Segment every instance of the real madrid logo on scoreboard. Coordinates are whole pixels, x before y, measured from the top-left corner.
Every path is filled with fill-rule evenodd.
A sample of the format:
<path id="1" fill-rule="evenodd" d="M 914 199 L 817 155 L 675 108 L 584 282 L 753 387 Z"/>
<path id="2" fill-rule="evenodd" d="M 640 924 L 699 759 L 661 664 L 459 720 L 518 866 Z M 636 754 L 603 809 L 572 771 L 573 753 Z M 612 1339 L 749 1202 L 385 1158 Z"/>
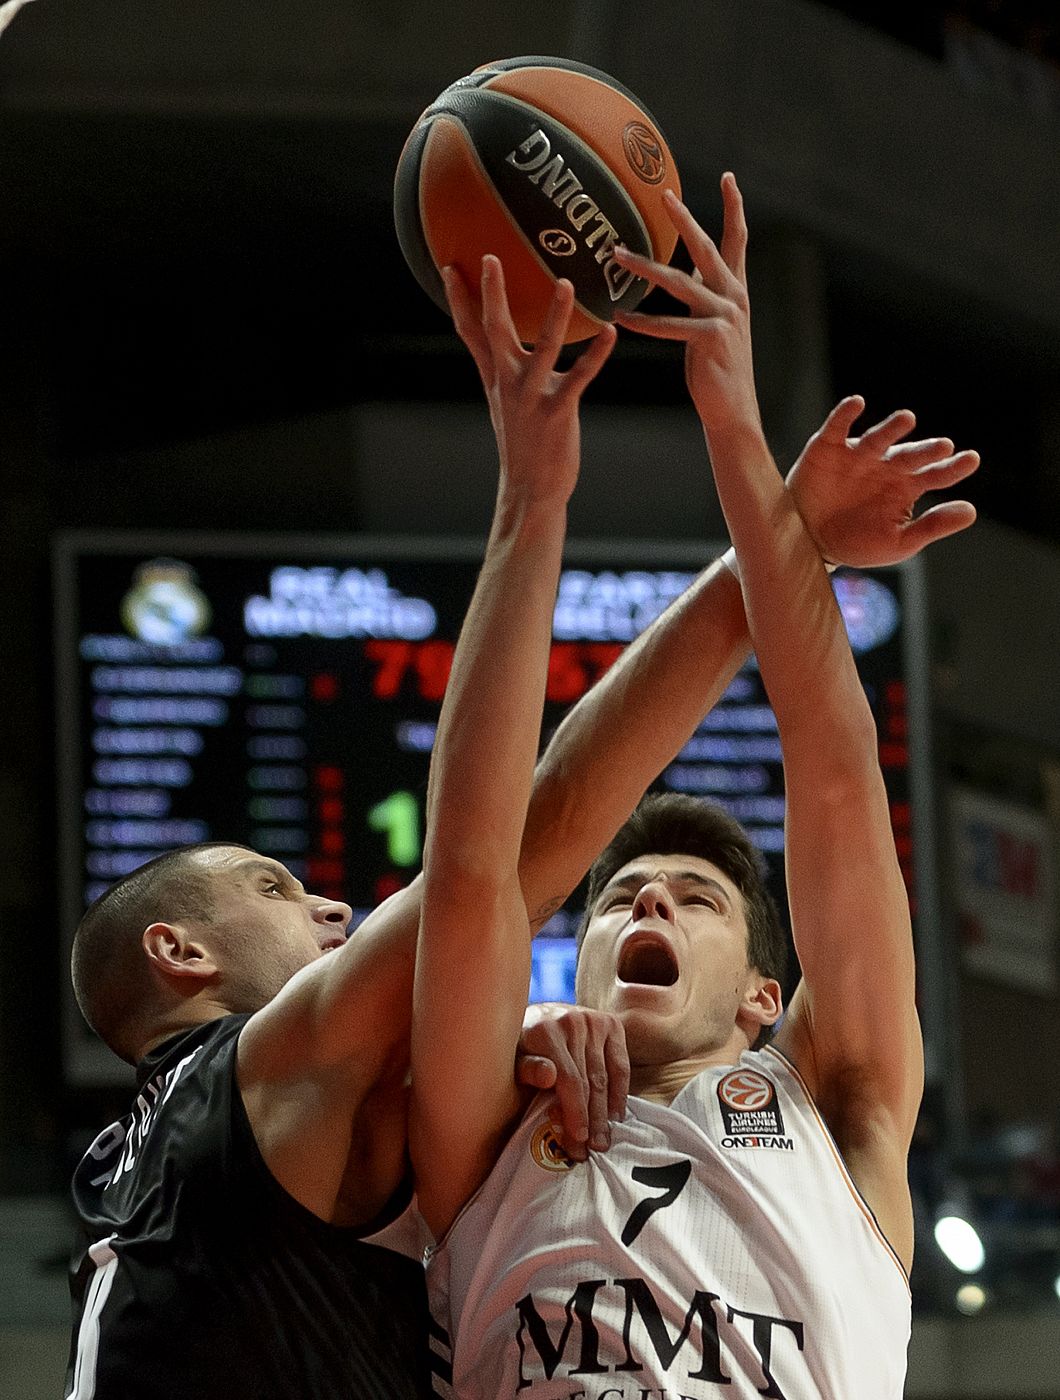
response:
<path id="1" fill-rule="evenodd" d="M 204 593 L 196 584 L 194 570 L 187 564 L 175 559 L 160 558 L 149 561 L 136 570 L 133 585 L 121 603 L 121 618 L 129 632 L 142 641 L 161 646 L 173 645 L 203 632 L 210 623 L 211 609 Z"/>

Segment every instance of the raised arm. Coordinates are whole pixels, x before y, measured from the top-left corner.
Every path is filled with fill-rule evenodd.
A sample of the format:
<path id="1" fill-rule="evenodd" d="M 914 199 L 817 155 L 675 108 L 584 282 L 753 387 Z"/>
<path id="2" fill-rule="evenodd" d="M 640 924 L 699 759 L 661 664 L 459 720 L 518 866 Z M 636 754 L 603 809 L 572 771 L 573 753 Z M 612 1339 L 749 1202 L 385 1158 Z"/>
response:
<path id="1" fill-rule="evenodd" d="M 520 862 L 525 898 L 535 924 L 558 907 L 658 773 L 673 758 L 745 660 L 751 646 L 742 594 L 731 569 L 715 562 L 624 652 L 604 677 L 568 712 L 536 769 Z M 920 495 L 949 487 L 975 469 L 974 453 L 955 454 L 950 439 L 898 442 L 892 417 L 856 438 L 846 435 L 861 399 L 845 399 L 812 436 L 788 476 L 788 487 L 823 557 L 857 567 L 893 563 L 970 524 L 976 512 L 967 501 L 945 501 L 914 517 Z M 371 913 L 338 959 L 330 959 L 327 976 L 310 979 L 313 1006 L 305 1010 L 318 1034 L 285 1026 L 275 1036 L 285 1054 L 330 1064 L 343 1052 L 355 1057 L 371 1072 L 375 1056 L 406 1052 L 421 880 Z M 386 986 L 380 1027 L 360 1003 L 377 1002 L 365 969 L 378 965 Z M 655 702 L 662 686 L 669 702 L 662 713 Z M 588 790 L 595 796 L 588 808 L 582 798 Z M 290 1015 L 303 1015 L 292 997 Z"/>
<path id="2" fill-rule="evenodd" d="M 562 722 L 539 763 L 524 838 L 520 877 L 535 927 L 558 908 L 636 804 L 646 787 L 675 756 L 723 693 L 750 651 L 743 595 L 731 570 L 716 562 L 636 640 Z M 904 442 L 912 418 L 891 416 L 859 436 L 847 435 L 864 401 L 844 398 L 809 441 L 788 476 L 788 489 L 821 555 L 831 562 L 863 567 L 895 563 L 973 522 L 975 510 L 966 500 L 944 501 L 915 516 L 914 509 L 923 494 L 949 488 L 976 469 L 975 453 L 954 453 L 952 441 L 944 437 Z"/>
<path id="3" fill-rule="evenodd" d="M 724 177 L 725 231 L 720 250 L 675 200 L 670 211 L 702 280 L 626 258 L 626 265 L 669 290 L 691 308 L 689 317 L 624 317 L 623 324 L 686 343 L 686 374 L 705 432 L 722 505 L 735 546 L 751 634 L 782 738 L 787 796 L 786 857 L 790 912 L 803 978 L 777 1042 L 804 1075 L 860 1186 L 905 1262 L 912 1254 L 912 1227 L 904 1163 L 922 1089 L 922 1050 L 916 1013 L 913 950 L 907 897 L 895 853 L 873 719 L 853 662 L 840 615 L 818 551 L 772 461 L 762 432 L 754 388 L 745 269 L 746 229 L 737 184 L 729 174 Z M 879 446 L 892 447 L 912 423 L 912 415 L 899 412 L 873 430 Z M 827 430 L 844 437 L 861 404 L 851 401 Z"/>
<path id="4" fill-rule="evenodd" d="M 749 638 L 740 587 L 728 568 L 714 564 L 637 640 L 564 720 L 537 768 L 523 840 L 520 873 L 526 903 L 537 925 L 562 903 L 658 772 L 675 756 L 747 656 Z M 241 1070 L 248 1086 L 257 1086 L 258 1126 L 282 1158 L 313 1157 L 315 1175 L 338 1181 L 346 1158 L 326 1170 L 325 1151 L 314 1147 L 300 1154 L 289 1145 L 307 1142 L 302 1104 L 307 1083 L 340 1083 L 343 1100 L 379 1123 L 378 1085 L 400 1083 L 407 1069 L 413 969 L 422 883 L 421 877 L 370 915 L 344 948 L 299 976 L 250 1025 L 241 1040 Z M 969 523 L 975 514 L 968 502 L 951 502 L 913 518 L 920 494 L 950 485 L 973 468 L 968 453 L 951 458 L 952 444 L 943 438 L 892 444 L 874 428 L 859 438 L 845 436 L 846 410 L 842 404 L 809 442 L 789 476 L 790 489 L 821 551 L 827 558 L 856 565 L 892 562 Z M 566 1065 L 563 1094 L 568 1146 L 605 1132 L 606 1091 L 595 1085 L 587 1098 L 572 1065 Z M 450 289 L 460 308 L 459 323 L 480 360 L 487 346 L 458 283 Z M 404 1126 L 384 1135 L 388 1172 L 403 1152 Z M 293 1177 L 279 1164 L 278 1175 L 296 1188 L 303 1166 L 296 1160 Z M 585 1063 L 607 1064 L 598 1042 Z M 665 711 L 656 704 L 660 688 L 668 695 Z"/>
<path id="5" fill-rule="evenodd" d="M 428 792 L 423 895 L 413 999 L 412 1074 L 409 1138 L 420 1208 L 431 1229 L 440 1234 L 490 1170 L 519 1102 L 511 1071 L 529 986 L 531 934 L 519 874 L 519 855 L 539 740 L 567 504 L 579 467 L 579 397 L 610 351 L 615 333 L 608 327 L 565 375 L 554 370 L 573 305 L 573 288 L 563 280 L 557 287 L 542 335 L 532 352 L 520 346 L 510 315 L 499 261 L 487 256 L 482 270 L 482 323 L 477 322 L 457 274 L 447 273 L 447 288 L 458 329 L 474 355 L 484 382 L 500 454 L 500 479 L 494 519 L 481 572 L 458 642 L 433 752 Z"/>

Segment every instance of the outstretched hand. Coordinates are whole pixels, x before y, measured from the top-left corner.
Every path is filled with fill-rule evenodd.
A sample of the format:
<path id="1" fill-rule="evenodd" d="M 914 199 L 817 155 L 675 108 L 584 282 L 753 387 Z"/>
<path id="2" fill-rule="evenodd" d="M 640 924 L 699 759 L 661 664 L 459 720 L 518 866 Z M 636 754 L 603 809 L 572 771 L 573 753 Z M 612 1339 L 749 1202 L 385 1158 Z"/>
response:
<path id="1" fill-rule="evenodd" d="M 615 342 L 615 328 L 607 324 L 567 372 L 555 370 L 574 304 L 573 285 L 565 279 L 558 281 L 538 340 L 531 350 L 521 344 L 511 315 L 501 263 L 493 254 L 482 259 L 480 313 L 474 304 L 469 289 L 455 267 L 445 267 L 442 274 L 456 330 L 474 358 L 484 386 L 500 454 L 503 489 L 526 501 L 568 499 L 577 479 L 580 456 L 578 409 L 581 395 L 605 362 Z"/>
<path id="2" fill-rule="evenodd" d="M 948 488 L 974 473 L 980 462 L 975 451 L 956 452 L 949 438 L 902 441 L 915 427 L 915 416 L 908 410 L 898 410 L 856 437 L 848 435 L 866 405 L 860 396 L 851 396 L 838 403 L 804 449 L 786 479 L 800 513 L 823 558 L 830 562 L 862 567 L 896 563 L 915 554 L 925 546 L 971 525 L 977 514 L 968 500 L 944 501 L 914 517 L 914 508 L 923 494 Z"/>
<path id="3" fill-rule="evenodd" d="M 616 248 L 615 257 L 638 276 L 663 289 L 688 307 L 689 315 L 615 314 L 622 327 L 659 338 L 686 342 L 686 383 L 709 439 L 712 432 L 762 432 L 754 382 L 749 303 L 746 281 L 747 229 L 741 194 L 730 171 L 721 180 L 725 220 L 720 249 L 671 190 L 664 193 L 667 213 L 690 254 L 695 270 L 692 274 L 639 256 L 623 248 Z"/>
<path id="4" fill-rule="evenodd" d="M 923 494 L 951 487 L 975 471 L 980 461 L 975 451 L 957 451 L 947 437 L 903 442 L 915 426 L 915 416 L 901 409 L 856 437 L 848 436 L 865 403 L 857 396 L 842 400 L 809 442 L 787 478 L 801 515 L 825 560 L 861 567 L 901 562 L 931 543 L 972 525 L 977 512 L 966 500 L 943 502 L 915 516 L 914 509 Z M 686 381 L 708 435 L 762 431 L 754 386 L 746 271 L 747 227 L 740 193 L 732 173 L 722 176 L 724 223 L 720 249 L 672 194 L 666 196 L 668 212 L 691 256 L 696 271 L 689 274 L 616 249 L 621 263 L 688 305 L 689 315 L 657 316 L 629 312 L 615 317 L 622 326 L 653 336 L 686 341 Z"/>

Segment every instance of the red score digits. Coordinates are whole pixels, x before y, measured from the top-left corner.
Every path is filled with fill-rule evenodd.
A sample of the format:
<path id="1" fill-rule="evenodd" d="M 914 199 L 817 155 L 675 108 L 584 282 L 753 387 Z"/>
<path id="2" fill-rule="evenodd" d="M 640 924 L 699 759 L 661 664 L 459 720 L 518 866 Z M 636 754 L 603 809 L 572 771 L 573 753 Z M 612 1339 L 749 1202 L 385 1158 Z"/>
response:
<path id="1" fill-rule="evenodd" d="M 395 640 L 370 640 L 365 645 L 365 656 L 378 666 L 372 678 L 372 692 L 378 699 L 396 698 L 407 682 L 411 682 L 417 695 L 424 700 L 440 703 L 444 695 L 452 663 L 454 643 L 436 640 L 419 643 Z M 620 643 L 562 642 L 553 645 L 550 656 L 546 697 L 549 701 L 565 704 L 577 700 L 603 675 L 622 652 Z"/>

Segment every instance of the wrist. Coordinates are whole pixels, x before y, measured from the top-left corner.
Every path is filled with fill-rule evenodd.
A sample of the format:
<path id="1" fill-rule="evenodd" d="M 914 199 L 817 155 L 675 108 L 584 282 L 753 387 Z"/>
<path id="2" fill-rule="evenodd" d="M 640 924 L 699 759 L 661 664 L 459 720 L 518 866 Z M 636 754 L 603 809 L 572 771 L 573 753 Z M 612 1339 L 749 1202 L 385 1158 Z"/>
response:
<path id="1" fill-rule="evenodd" d="M 568 497 L 561 493 L 540 497 L 518 489 L 509 489 L 502 486 L 496 501 L 491 534 L 494 538 L 549 536 L 557 530 L 565 531 Z"/>
<path id="2" fill-rule="evenodd" d="M 805 486 L 806 478 L 804 473 L 801 469 L 806 453 L 805 449 L 785 476 L 785 484 L 791 496 L 807 530 L 816 545 L 829 573 L 842 566 L 843 560 L 832 561 L 825 552 L 815 526 L 813 517 L 815 512 L 827 521 L 827 513 L 822 502 L 815 499 L 812 491 Z"/>
<path id="3" fill-rule="evenodd" d="M 719 559 L 720 563 L 726 567 L 739 582 L 740 578 L 739 565 L 735 549 L 730 546 Z M 841 565 L 830 562 L 822 557 L 822 562 L 829 576 Z"/>
<path id="4" fill-rule="evenodd" d="M 722 416 L 715 425 L 705 419 L 701 420 L 707 446 L 713 460 L 716 454 L 735 456 L 742 459 L 751 456 L 758 458 L 765 456 L 769 461 L 773 461 L 760 419 L 756 413 L 748 412 L 741 416 Z"/>

